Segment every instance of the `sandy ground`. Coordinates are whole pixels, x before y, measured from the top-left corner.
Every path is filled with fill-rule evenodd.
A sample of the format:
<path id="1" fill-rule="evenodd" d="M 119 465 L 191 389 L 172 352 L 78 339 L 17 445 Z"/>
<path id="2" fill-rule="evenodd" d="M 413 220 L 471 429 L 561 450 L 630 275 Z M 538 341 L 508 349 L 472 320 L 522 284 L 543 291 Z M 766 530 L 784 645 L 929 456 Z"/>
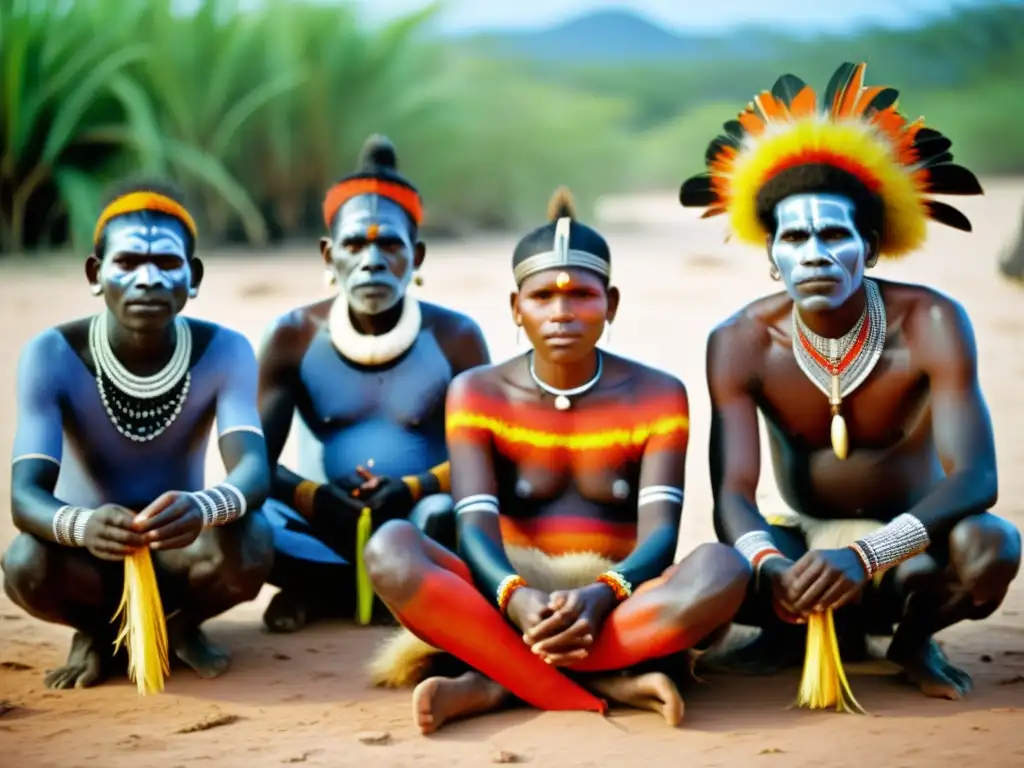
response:
<path id="1" fill-rule="evenodd" d="M 975 676 L 978 690 L 964 703 L 932 701 L 896 683 L 889 668 L 868 668 L 852 675 L 854 690 L 872 717 L 787 711 L 798 687 L 796 674 L 766 680 L 715 676 L 688 693 L 685 724 L 673 731 L 652 713 L 614 711 L 608 719 L 581 713 L 510 712 L 450 726 L 431 738 L 420 737 L 411 722 L 409 693 L 369 689 L 362 667 L 382 633 L 341 624 L 318 626 L 293 636 L 268 636 L 258 619 L 273 589 L 207 625 L 212 636 L 235 650 L 235 667 L 222 679 L 205 683 L 189 672 L 175 673 L 163 695 L 141 699 L 124 680 L 86 691 L 51 692 L 42 688 L 43 673 L 63 661 L 70 632 L 29 619 L 0 596 L 0 697 L 11 709 L 0 717 L 0 762 L 8 766 L 184 766 L 357 765 L 477 766 L 500 760 L 502 749 L 534 765 L 604 766 L 628 760 L 649 766 L 820 765 L 1024 765 L 1024 582 L 1019 582 L 1000 611 L 984 624 L 954 628 L 942 636 L 949 653 Z M 712 538 L 706 457 L 708 410 L 704 378 L 704 344 L 709 328 L 752 297 L 774 290 L 763 254 L 723 244 L 723 225 L 680 210 L 670 193 L 607 202 L 601 212 L 616 255 L 615 278 L 625 296 L 610 348 L 679 374 L 690 387 L 693 428 L 681 552 Z M 962 203 L 978 230 L 972 236 L 936 229 L 927 252 L 877 270 L 884 277 L 931 283 L 960 299 L 974 318 L 980 351 L 982 380 L 995 422 L 1002 475 L 998 513 L 1024 524 L 1024 411 L 1020 404 L 1024 292 L 996 277 L 995 257 L 1018 223 L 1024 185 L 992 181 L 987 198 Z M 207 283 L 190 313 L 239 328 L 256 344 L 270 319 L 296 305 L 325 295 L 316 247 L 235 259 L 209 257 Z M 15 421 L 14 366 L 20 346 L 48 325 L 94 311 L 97 301 L 88 294 L 79 265 L 35 260 L 0 266 L 0 364 L 0 445 L 10 446 Z M 507 308 L 512 236 L 440 245 L 429 254 L 421 296 L 466 311 L 481 323 L 497 359 L 517 351 Z M 779 504 L 767 467 L 760 491 L 765 510 Z M 10 522 L 1 522 L 0 549 L 15 533 Z M 221 726 L 185 733 L 181 730 L 218 718 Z M 385 744 L 366 743 L 365 732 L 390 734 Z M 216 453 L 208 461 L 214 479 L 224 475 Z M 9 477 L 0 475 L 0 498 L 7 499 Z"/>

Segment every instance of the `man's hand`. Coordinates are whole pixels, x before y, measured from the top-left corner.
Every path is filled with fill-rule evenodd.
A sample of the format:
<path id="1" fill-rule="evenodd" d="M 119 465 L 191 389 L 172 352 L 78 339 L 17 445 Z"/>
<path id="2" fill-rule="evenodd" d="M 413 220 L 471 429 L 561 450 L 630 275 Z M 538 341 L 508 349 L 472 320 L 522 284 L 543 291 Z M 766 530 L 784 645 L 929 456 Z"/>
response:
<path id="1" fill-rule="evenodd" d="M 146 545 L 144 537 L 133 529 L 135 514 L 122 506 L 113 504 L 106 504 L 94 510 L 87 523 L 84 533 L 84 545 L 91 554 L 100 559 L 111 561 L 119 561 Z"/>
<path id="2" fill-rule="evenodd" d="M 524 641 L 530 631 L 549 616 L 551 612 L 549 605 L 551 599 L 549 595 L 543 591 L 524 586 L 516 589 L 512 594 L 506 607 L 506 613 L 509 618 L 524 634 Z"/>
<path id="3" fill-rule="evenodd" d="M 369 507 L 374 515 L 374 519 L 383 521 L 408 517 L 415 503 L 411 490 L 403 480 L 384 476 L 374 476 L 362 467 L 358 467 L 357 471 L 363 480 L 360 486 L 351 492 L 352 497 L 359 500 L 363 505 Z"/>
<path id="4" fill-rule="evenodd" d="M 134 520 L 133 528 L 143 535 L 145 542 L 154 550 L 176 549 L 186 547 L 195 541 L 203 529 L 203 520 L 202 509 L 190 493 L 175 491 L 171 491 L 163 494 L 143 510 Z"/>
<path id="5" fill-rule="evenodd" d="M 554 592 L 547 607 L 551 614 L 525 634 L 524 639 L 532 646 L 532 650 L 550 664 L 560 666 L 585 658 L 607 616 L 617 604 L 615 593 L 607 584 L 597 583 L 578 589 Z"/>
<path id="6" fill-rule="evenodd" d="M 807 553 L 784 573 L 780 580 L 785 602 L 793 608 L 793 613 L 806 617 L 810 614 L 839 608 L 855 599 L 868 579 L 868 575 L 858 554 L 850 548 L 814 550 Z"/>

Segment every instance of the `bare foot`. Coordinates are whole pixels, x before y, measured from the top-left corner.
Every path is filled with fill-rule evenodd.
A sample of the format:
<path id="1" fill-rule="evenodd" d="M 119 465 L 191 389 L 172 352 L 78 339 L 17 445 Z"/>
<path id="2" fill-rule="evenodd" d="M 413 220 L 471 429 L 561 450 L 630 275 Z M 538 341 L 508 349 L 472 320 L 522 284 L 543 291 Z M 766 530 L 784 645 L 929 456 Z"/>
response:
<path id="1" fill-rule="evenodd" d="M 631 707 L 658 712 L 672 728 L 681 724 L 685 709 L 685 704 L 675 684 L 665 675 L 659 672 L 654 672 L 635 676 L 616 675 L 589 680 L 586 684 L 598 693 L 612 700 Z"/>
<path id="2" fill-rule="evenodd" d="M 887 654 L 888 659 L 902 668 L 908 680 L 929 697 L 960 700 L 973 688 L 973 681 L 968 673 L 952 665 L 937 643 L 932 638 L 922 644 L 906 648 L 894 638 Z"/>
<path id="3" fill-rule="evenodd" d="M 507 694 L 505 688 L 476 672 L 468 672 L 456 678 L 432 677 L 420 682 L 413 691 L 413 717 L 422 734 L 429 734 L 437 730 L 447 721 L 471 715 L 493 711 L 503 702 Z"/>
<path id="4" fill-rule="evenodd" d="M 227 650 L 211 642 L 199 627 L 181 629 L 176 632 L 169 631 L 170 650 L 183 662 L 197 673 L 201 678 L 212 679 L 223 675 L 231 666 L 231 656 Z"/>
<path id="5" fill-rule="evenodd" d="M 263 622 L 268 631 L 276 633 L 290 633 L 302 629 L 308 621 L 308 608 L 304 599 L 295 593 L 282 590 L 273 596 L 263 616 Z"/>
<path id="6" fill-rule="evenodd" d="M 89 634 L 79 631 L 74 634 L 66 664 L 48 673 L 44 680 L 46 686 L 53 689 L 84 688 L 93 686 L 103 681 L 106 677 L 103 662 L 105 652 L 109 656 L 113 648 L 102 647 L 104 644 Z"/>

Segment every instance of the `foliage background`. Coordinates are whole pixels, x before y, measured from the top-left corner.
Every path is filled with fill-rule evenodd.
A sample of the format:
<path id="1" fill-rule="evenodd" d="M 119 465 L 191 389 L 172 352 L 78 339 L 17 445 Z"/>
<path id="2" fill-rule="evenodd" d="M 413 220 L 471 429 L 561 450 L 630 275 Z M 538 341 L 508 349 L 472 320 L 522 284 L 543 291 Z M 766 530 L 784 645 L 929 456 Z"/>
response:
<path id="1" fill-rule="evenodd" d="M 202 0 L 194 14 L 175 12 L 171 0 L 0 0 L 0 253 L 87 244 L 105 185 L 120 173 L 165 173 L 184 183 L 199 215 L 205 243 L 244 242 L 256 245 L 320 233 L 319 207 L 325 187 L 351 169 L 365 136 L 381 131 L 396 141 L 403 170 L 419 185 L 427 201 L 429 229 L 436 235 L 536 223 L 555 184 L 570 184 L 585 209 L 604 192 L 673 187 L 699 168 L 705 146 L 724 120 L 783 71 L 793 71 L 819 87 L 842 60 L 868 60 L 871 81 L 891 83 L 907 93 L 901 104 L 910 115 L 923 114 L 953 140 L 957 159 L 983 174 L 1024 173 L 1024 6 L 1019 2 L 988 2 L 909 31 L 870 29 L 846 36 L 794 39 L 761 30 L 742 30 L 678 56 L 644 61 L 626 56 L 553 60 L 491 38 L 441 40 L 430 27 L 436 7 L 372 28 L 350 7 L 304 1 L 264 0 L 257 10 L 243 10 L 240 0 Z"/>

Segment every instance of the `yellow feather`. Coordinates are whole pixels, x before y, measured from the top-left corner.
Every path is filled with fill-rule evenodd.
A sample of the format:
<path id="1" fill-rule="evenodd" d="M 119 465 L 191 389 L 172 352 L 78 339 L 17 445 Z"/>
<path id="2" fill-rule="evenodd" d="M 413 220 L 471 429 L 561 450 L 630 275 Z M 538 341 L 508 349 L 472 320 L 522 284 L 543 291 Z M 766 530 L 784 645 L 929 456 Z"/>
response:
<path id="1" fill-rule="evenodd" d="M 817 116 L 806 119 L 771 124 L 762 136 L 747 138 L 745 145 L 734 159 L 731 171 L 726 178 L 730 222 L 737 239 L 763 248 L 767 235 L 756 214 L 757 195 L 775 168 L 786 159 L 814 149 L 825 150 L 863 166 L 880 184 L 879 193 L 883 203 L 885 223 L 880 240 L 880 256 L 892 258 L 905 255 L 919 248 L 926 238 L 928 214 L 922 194 L 909 169 L 902 166 L 895 154 L 895 147 L 867 123 L 855 120 L 834 123 Z"/>
<path id="2" fill-rule="evenodd" d="M 845 674 L 839 652 L 832 610 L 825 612 L 812 614 L 807 621 L 807 641 L 805 661 L 796 703 L 799 708 L 822 709 L 833 707 L 839 712 L 866 713 L 854 696 Z"/>
<path id="3" fill-rule="evenodd" d="M 365 563 L 364 550 L 370 538 L 372 529 L 371 508 L 363 507 L 357 525 L 356 548 L 357 622 L 361 625 L 368 625 L 372 616 L 374 594 Z"/>
<path id="4" fill-rule="evenodd" d="M 149 548 L 143 547 L 125 559 L 124 587 L 120 604 L 114 619 L 121 617 L 121 627 L 115 642 L 115 652 L 125 643 L 127 648 L 129 661 L 129 677 L 136 683 L 138 692 L 143 695 L 163 691 L 165 677 L 169 675 L 168 640 L 166 622 Z"/>

